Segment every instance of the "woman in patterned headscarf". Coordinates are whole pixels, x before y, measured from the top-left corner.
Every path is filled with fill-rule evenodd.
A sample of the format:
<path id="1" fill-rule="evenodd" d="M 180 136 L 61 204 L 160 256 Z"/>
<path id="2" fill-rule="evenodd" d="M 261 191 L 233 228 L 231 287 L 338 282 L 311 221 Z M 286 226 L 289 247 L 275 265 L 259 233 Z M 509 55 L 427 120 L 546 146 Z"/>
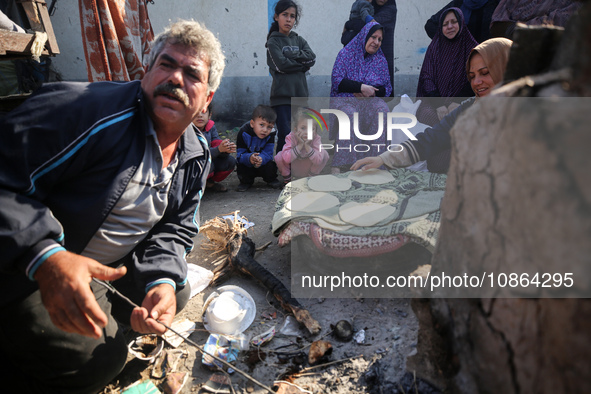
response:
<path id="1" fill-rule="evenodd" d="M 379 97 L 389 97 L 392 91 L 386 58 L 381 49 L 383 34 L 383 27 L 375 22 L 370 22 L 340 51 L 336 58 L 331 77 L 331 98 L 331 107 L 345 112 L 353 123 L 354 113 L 359 113 L 359 129 L 363 133 L 369 135 L 376 134 L 379 126 L 379 116 L 384 116 L 389 110 L 388 105 Z M 332 160 L 333 173 L 339 172 L 338 167 L 350 165 L 361 157 L 376 155 L 380 152 L 377 148 L 371 144 L 386 144 L 386 132 L 382 133 L 380 137 L 371 141 L 369 152 L 357 152 L 352 148 L 358 144 L 365 144 L 369 142 L 360 140 L 353 133 L 353 126 L 351 122 L 351 140 L 342 141 L 338 139 L 335 128 L 331 127 L 330 138 L 336 140 L 336 149 Z M 381 152 L 385 149 L 382 145 Z"/>

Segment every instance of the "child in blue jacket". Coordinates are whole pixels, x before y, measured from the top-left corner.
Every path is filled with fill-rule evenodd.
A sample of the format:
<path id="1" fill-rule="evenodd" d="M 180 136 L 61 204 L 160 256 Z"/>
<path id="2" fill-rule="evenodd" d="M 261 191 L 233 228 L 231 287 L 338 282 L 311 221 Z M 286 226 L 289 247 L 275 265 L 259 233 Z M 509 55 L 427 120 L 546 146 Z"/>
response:
<path id="1" fill-rule="evenodd" d="M 252 185 L 256 177 L 262 177 L 265 182 L 274 189 L 278 189 L 282 187 L 282 183 L 277 179 L 277 166 L 273 159 L 276 132 L 274 130 L 275 123 L 277 116 L 273 108 L 259 104 L 254 110 L 250 122 L 245 123 L 241 128 L 238 134 L 236 143 L 237 149 L 237 173 L 240 183 L 236 191 L 242 192 L 247 191 Z"/>

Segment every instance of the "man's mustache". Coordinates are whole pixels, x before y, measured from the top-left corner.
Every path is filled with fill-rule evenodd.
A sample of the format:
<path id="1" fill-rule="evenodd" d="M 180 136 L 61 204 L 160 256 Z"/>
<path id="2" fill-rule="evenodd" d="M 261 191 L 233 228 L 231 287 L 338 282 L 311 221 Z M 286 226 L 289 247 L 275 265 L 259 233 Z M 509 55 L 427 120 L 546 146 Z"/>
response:
<path id="1" fill-rule="evenodd" d="M 181 89 L 173 84 L 168 82 L 157 86 L 154 91 L 153 96 L 155 97 L 161 95 L 167 95 L 171 96 L 184 104 L 185 107 L 189 106 L 189 98 L 187 94 Z"/>

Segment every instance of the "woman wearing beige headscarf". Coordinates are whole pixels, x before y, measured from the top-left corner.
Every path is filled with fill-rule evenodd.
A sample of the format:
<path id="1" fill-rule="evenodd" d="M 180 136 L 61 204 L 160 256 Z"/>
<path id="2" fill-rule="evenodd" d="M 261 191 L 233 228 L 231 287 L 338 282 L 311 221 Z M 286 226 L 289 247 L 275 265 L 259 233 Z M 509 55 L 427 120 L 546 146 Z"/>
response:
<path id="1" fill-rule="evenodd" d="M 509 56 L 509 52 L 513 41 L 503 38 L 494 38 L 483 42 L 474 48 L 470 53 L 466 66 L 466 72 L 472 88 L 477 97 L 485 97 L 495 85 L 502 82 Z M 482 81 L 479 79 L 474 79 L 478 76 L 482 76 L 477 71 L 481 69 L 485 72 L 488 71 L 483 77 L 488 75 L 491 80 Z"/>
<path id="2" fill-rule="evenodd" d="M 350 169 L 355 170 L 359 169 L 366 170 L 379 167 L 383 165 L 390 167 L 406 167 L 423 160 L 429 160 L 433 158 L 439 158 L 434 165 L 438 170 L 429 169 L 433 172 L 446 173 L 449 166 L 449 154 L 445 153 L 451 149 L 451 141 L 449 132 L 455 123 L 459 115 L 472 105 L 477 99 L 488 95 L 495 86 L 502 82 L 510 51 L 512 41 L 505 38 L 494 38 L 483 42 L 474 48 L 469 56 L 466 68 L 468 79 L 476 97 L 466 100 L 455 110 L 445 117 L 436 125 L 416 135 L 417 140 L 408 140 L 402 143 L 403 150 L 392 152 L 388 151 L 378 156 L 364 158 L 354 163 Z"/>

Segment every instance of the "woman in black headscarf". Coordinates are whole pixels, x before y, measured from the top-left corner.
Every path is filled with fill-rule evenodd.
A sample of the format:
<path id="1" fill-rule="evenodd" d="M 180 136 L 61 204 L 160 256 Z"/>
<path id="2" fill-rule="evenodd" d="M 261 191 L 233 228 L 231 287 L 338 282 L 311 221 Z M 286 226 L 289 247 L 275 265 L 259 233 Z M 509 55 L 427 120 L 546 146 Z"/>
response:
<path id="1" fill-rule="evenodd" d="M 430 38 L 434 38 L 439 28 L 439 21 L 442 13 L 447 9 L 454 7 L 461 9 L 468 29 L 477 42 L 481 43 L 491 37 L 490 28 L 491 20 L 493 13 L 500 0 L 453 0 L 431 17 L 426 23 L 424 27 L 426 32 Z"/>

